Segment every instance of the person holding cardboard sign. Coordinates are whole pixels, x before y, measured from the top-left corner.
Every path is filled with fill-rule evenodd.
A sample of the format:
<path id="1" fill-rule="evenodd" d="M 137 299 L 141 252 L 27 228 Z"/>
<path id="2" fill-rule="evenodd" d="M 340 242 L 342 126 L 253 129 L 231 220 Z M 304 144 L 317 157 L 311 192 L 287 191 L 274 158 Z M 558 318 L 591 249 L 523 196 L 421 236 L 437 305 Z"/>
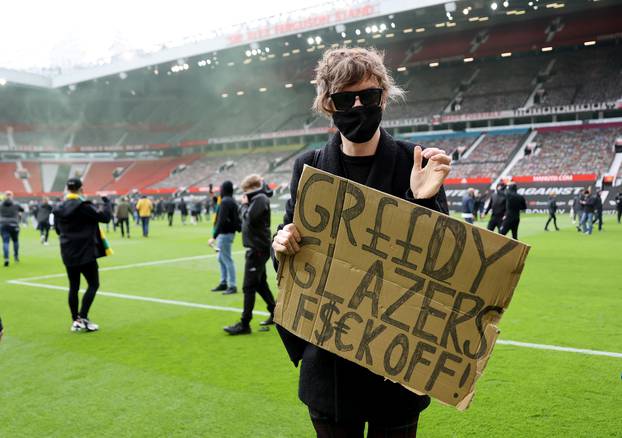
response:
<path id="1" fill-rule="evenodd" d="M 442 185 L 450 169 L 451 158 L 443 151 L 435 148 L 426 149 L 408 142 L 395 140 L 380 126 L 384 109 L 390 100 L 401 97 L 404 92 L 396 86 L 384 66 L 382 56 L 378 51 L 359 48 L 341 48 L 327 51 L 316 69 L 317 93 L 314 105 L 316 111 L 332 119 L 338 131 L 321 150 L 307 152 L 299 156 L 294 165 L 291 183 L 291 198 L 287 204 L 283 223 L 274 237 L 272 245 L 275 255 L 275 266 L 282 255 L 296 254 L 303 243 L 299 232 L 293 222 L 299 180 L 305 164 L 312 166 L 406 200 L 448 214 L 447 202 Z M 368 422 L 368 436 L 399 437 L 415 437 L 419 413 L 429 405 L 430 397 L 418 395 L 356 364 L 307 342 L 281 327 L 277 326 L 291 360 L 297 365 L 302 361 L 299 386 L 299 397 L 308 406 L 312 422 L 318 437 L 361 437 Z"/>

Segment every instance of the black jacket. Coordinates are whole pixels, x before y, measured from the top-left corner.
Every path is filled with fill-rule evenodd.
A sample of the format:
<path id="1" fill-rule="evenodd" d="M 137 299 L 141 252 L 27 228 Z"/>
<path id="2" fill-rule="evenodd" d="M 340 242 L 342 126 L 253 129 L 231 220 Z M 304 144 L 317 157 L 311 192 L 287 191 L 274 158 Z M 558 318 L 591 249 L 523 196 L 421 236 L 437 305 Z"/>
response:
<path id="1" fill-rule="evenodd" d="M 270 201 L 269 197 L 272 196 L 272 191 L 268 190 L 264 187 L 246 194 L 249 202 L 240 207 L 240 214 L 242 225 L 242 232 L 243 246 L 248 248 L 267 253 L 270 253 L 271 239 L 271 218 Z"/>
<path id="2" fill-rule="evenodd" d="M 24 210 L 19 204 L 15 203 L 10 199 L 5 199 L 0 206 L 0 225 L 4 225 L 13 227 L 18 228 L 19 224 L 20 213 L 24 213 Z"/>
<path id="3" fill-rule="evenodd" d="M 419 396 L 396 383 L 391 382 L 354 363 L 305 341 L 281 327 L 277 327 L 291 360 L 297 365 L 302 360 L 299 385 L 299 398 L 311 408 L 335 418 L 339 421 L 358 418 L 371 412 L 383 419 L 391 415 L 410 415 L 425 409 L 430 403 L 429 396 Z M 373 164 L 365 185 L 415 203 L 443 212 L 448 213 L 447 201 L 443 187 L 436 196 L 428 200 L 414 200 L 410 188 L 410 175 L 413 164 L 413 152 L 414 144 L 395 140 L 385 131 L 381 129 L 381 137 Z M 292 198 L 287 202 L 284 223 L 279 228 L 292 222 L 298 183 L 305 163 L 333 174 L 344 177 L 340 148 L 341 140 L 338 132 L 329 141 L 316 158 L 315 151 L 309 151 L 300 155 L 295 161 L 290 185 Z"/>
<path id="4" fill-rule="evenodd" d="M 109 211 L 96 209 L 92 202 L 73 199 L 64 201 L 53 210 L 55 217 L 55 228 L 60 237 L 61 255 L 65 266 L 77 266 L 89 263 L 105 255 L 98 226 L 98 222 L 107 223 L 112 219 Z"/>
<path id="5" fill-rule="evenodd" d="M 506 207 L 506 198 L 505 191 L 501 190 L 497 190 L 492 196 L 489 204 L 485 212 L 485 214 L 492 210 L 492 217 L 501 219 L 505 215 Z"/>
<path id="6" fill-rule="evenodd" d="M 553 199 L 549 201 L 548 207 L 548 211 L 550 215 L 554 215 L 557 211 L 557 205 L 555 200 Z"/>
<path id="7" fill-rule="evenodd" d="M 222 197 L 220 206 L 218 210 L 213 233 L 213 237 L 215 238 L 220 234 L 229 234 L 241 231 L 238 206 L 232 196 L 233 194 L 233 186 L 224 182 L 221 188 L 221 193 Z"/>
<path id="8" fill-rule="evenodd" d="M 49 204 L 41 204 L 38 208 L 36 218 L 37 222 L 42 223 L 49 223 L 49 219 L 51 212 L 52 214 L 53 207 Z"/>
<path id="9" fill-rule="evenodd" d="M 520 211 L 526 210 L 527 207 L 525 198 L 517 193 L 515 192 L 509 191 L 506 195 L 506 220 L 518 220 L 520 217 Z"/>
<path id="10" fill-rule="evenodd" d="M 596 209 L 597 203 L 597 201 L 596 196 L 590 194 L 583 198 L 580 202 L 583 208 L 583 212 L 588 213 L 594 213 Z"/>

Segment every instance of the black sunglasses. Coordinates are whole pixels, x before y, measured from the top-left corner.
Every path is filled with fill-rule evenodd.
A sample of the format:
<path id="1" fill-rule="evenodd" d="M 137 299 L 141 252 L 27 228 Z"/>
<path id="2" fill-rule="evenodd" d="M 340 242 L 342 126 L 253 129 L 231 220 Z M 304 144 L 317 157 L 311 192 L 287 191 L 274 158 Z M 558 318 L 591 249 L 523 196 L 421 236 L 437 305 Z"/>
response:
<path id="1" fill-rule="evenodd" d="M 380 106 L 383 90 L 380 88 L 370 88 L 364 90 L 352 92 L 340 92 L 331 94 L 330 97 L 337 111 L 346 111 L 351 109 L 355 105 L 356 96 L 358 96 L 360 101 L 363 106 Z"/>

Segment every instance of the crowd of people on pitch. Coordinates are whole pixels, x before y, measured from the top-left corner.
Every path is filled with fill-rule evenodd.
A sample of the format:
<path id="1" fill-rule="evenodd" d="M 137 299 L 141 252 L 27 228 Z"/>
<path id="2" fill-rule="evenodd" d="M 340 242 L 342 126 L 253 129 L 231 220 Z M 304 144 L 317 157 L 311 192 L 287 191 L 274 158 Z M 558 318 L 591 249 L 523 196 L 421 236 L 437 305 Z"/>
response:
<path id="1" fill-rule="evenodd" d="M 514 239 L 518 239 L 518 229 L 520 222 L 520 212 L 526 210 L 527 206 L 524 197 L 518 193 L 518 188 L 516 183 L 511 182 L 507 185 L 501 181 L 497 186 L 495 191 L 487 195 L 480 195 L 476 189 L 469 188 L 462 199 L 462 216 L 465 221 L 472 224 L 479 219 L 483 219 L 491 212 L 490 218 L 487 224 L 487 229 L 491 231 L 497 231 L 505 236 L 510 230 Z M 578 232 L 591 235 L 595 224 L 598 224 L 598 230 L 603 231 L 603 213 L 602 190 L 588 187 L 574 197 L 570 210 L 570 216 Z M 554 229 L 558 232 L 557 215 L 559 207 L 554 193 L 549 195 L 547 206 L 548 216 L 543 230 L 548 231 L 552 221 Z M 622 189 L 614 198 L 616 206 L 617 222 L 620 223 L 622 218 Z"/>

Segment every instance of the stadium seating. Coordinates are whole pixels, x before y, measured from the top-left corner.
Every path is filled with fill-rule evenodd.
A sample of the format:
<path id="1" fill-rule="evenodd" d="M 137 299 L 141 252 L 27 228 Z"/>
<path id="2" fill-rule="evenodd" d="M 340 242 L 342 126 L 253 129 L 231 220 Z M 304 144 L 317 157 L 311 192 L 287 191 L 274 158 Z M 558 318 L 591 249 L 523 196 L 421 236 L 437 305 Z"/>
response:
<path id="1" fill-rule="evenodd" d="M 594 128 L 588 129 L 542 130 L 533 140 L 537 145 L 535 152 L 522 159 L 511 170 L 511 175 L 554 175 L 577 174 L 595 174 L 600 175 L 607 171 L 614 156 L 613 150 L 614 140 L 622 134 L 621 126 L 601 129 Z"/>

